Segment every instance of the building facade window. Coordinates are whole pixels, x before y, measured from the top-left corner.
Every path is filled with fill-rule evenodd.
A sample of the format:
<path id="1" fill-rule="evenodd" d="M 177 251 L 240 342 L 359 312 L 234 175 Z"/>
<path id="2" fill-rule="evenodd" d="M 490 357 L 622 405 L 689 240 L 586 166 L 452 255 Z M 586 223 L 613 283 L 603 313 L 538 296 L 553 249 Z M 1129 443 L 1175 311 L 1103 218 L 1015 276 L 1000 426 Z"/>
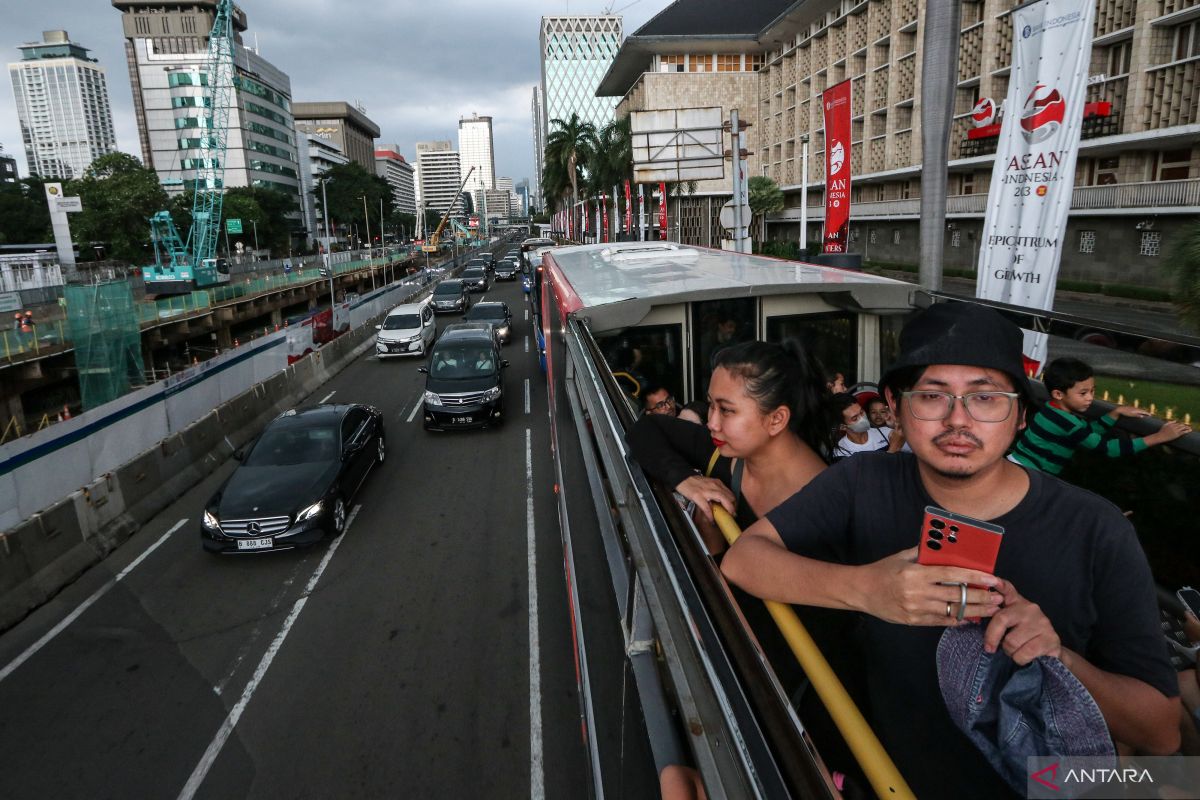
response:
<path id="1" fill-rule="evenodd" d="M 746 56 L 746 71 L 760 71 L 763 67 L 765 63 L 765 59 L 764 54 L 750 54 Z"/>
<path id="2" fill-rule="evenodd" d="M 688 70 L 691 72 L 708 72 L 712 71 L 712 54 L 691 54 L 688 60 Z"/>
<path id="3" fill-rule="evenodd" d="M 1094 254 L 1096 238 L 1096 231 L 1092 230 L 1080 230 L 1079 252 L 1085 254 Z"/>
<path id="4" fill-rule="evenodd" d="M 897 228 L 893 228 L 892 233 L 892 241 L 893 245 L 899 245 L 901 242 L 901 231 Z"/>
<path id="5" fill-rule="evenodd" d="M 957 248 L 961 246 L 961 231 L 956 229 L 951 232 L 951 242 L 950 240 L 951 247 Z"/>
<path id="6" fill-rule="evenodd" d="M 168 74 L 168 83 L 170 87 L 189 86 L 208 86 L 208 77 L 207 73 L 198 73 L 182 71 L 175 71 Z"/>
<path id="7" fill-rule="evenodd" d="M 877 244 L 877 231 L 874 227 L 869 230 L 869 244 Z"/>
<path id="8" fill-rule="evenodd" d="M 1154 257 L 1159 256 L 1160 250 L 1161 233 L 1158 231 L 1141 231 L 1141 237 L 1139 255 Z"/>
<path id="9" fill-rule="evenodd" d="M 660 56 L 661 71 L 668 72 L 679 72 L 684 71 L 686 57 L 681 54 L 669 54 Z"/>
<path id="10" fill-rule="evenodd" d="M 1180 180 L 1189 178 L 1190 174 L 1191 149 L 1179 149 L 1159 152 L 1157 160 L 1156 180 Z"/>
<path id="11" fill-rule="evenodd" d="M 1119 156 L 1102 157 L 1091 160 L 1088 165 L 1088 185 L 1114 185 L 1118 183 L 1118 176 L 1120 164 Z"/>
<path id="12" fill-rule="evenodd" d="M 1191 23 L 1182 25 L 1175 29 L 1174 60 L 1181 60 L 1200 55 L 1200 19 Z"/>
<path id="13" fill-rule="evenodd" d="M 716 55 L 717 63 L 717 72 L 735 72 L 742 71 L 742 58 L 741 54 L 735 54 L 721 53 Z"/>

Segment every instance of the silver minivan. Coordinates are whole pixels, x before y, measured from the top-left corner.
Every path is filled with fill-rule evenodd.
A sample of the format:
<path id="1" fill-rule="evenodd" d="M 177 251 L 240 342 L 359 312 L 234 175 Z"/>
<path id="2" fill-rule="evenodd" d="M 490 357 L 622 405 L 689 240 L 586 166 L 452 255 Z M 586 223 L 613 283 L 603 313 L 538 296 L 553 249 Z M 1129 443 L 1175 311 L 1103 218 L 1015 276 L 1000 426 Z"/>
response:
<path id="1" fill-rule="evenodd" d="M 376 326 L 376 356 L 381 359 L 396 356 L 415 355 L 424 355 L 433 344 L 437 335 L 436 322 L 433 309 L 428 301 L 420 303 L 400 305 L 389 311 L 382 324 Z"/>

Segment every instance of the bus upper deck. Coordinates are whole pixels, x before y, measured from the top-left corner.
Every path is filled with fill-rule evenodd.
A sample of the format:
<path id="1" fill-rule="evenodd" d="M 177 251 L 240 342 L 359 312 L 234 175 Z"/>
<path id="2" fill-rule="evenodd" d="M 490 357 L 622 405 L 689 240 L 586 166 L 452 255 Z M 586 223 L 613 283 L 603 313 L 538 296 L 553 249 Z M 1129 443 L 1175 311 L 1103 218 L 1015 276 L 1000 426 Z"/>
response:
<path id="1" fill-rule="evenodd" d="M 649 480 L 630 455 L 624 436 L 641 409 L 637 398 L 647 386 L 666 387 L 684 400 L 703 399 L 716 350 L 734 341 L 797 339 L 849 385 L 871 386 L 895 354 L 900 326 L 920 305 L 950 299 L 925 296 L 911 284 L 844 270 L 659 242 L 557 248 L 544 252 L 529 301 L 543 340 L 563 536 L 579 652 L 581 704 L 592 753 L 594 797 L 633 785 L 632 774 L 688 762 L 697 768 L 711 797 L 840 796 L 830 762 L 843 769 L 846 742 L 824 717 L 805 676 L 770 640 L 770 633 L 747 623 L 747 597 L 730 588 L 669 489 Z M 1092 460 L 1081 459 L 1079 481 L 1130 510 L 1162 589 L 1174 590 L 1200 567 L 1186 522 L 1200 512 L 1192 486 L 1200 476 L 1200 450 L 1195 433 L 1172 448 L 1142 455 L 1138 469 L 1102 472 Z M 1052 335 L 1051 351 L 1078 353 L 1104 362 L 1114 386 L 1127 379 L 1131 358 L 1153 377 L 1169 376 L 1184 397 L 1200 393 L 1200 373 L 1172 348 L 1173 357 L 1160 363 L 1135 347 L 1117 352 L 1078 339 Z M 624 663 L 619 675 L 637 690 L 621 695 L 626 724 L 635 719 L 645 749 L 640 763 L 624 729 L 614 744 L 591 708 L 614 665 L 597 661 L 596 653 L 620 651 Z M 606 564 L 606 580 L 597 582 L 585 575 L 589 558 Z M 602 592 L 620 626 L 596 611 Z M 1018 309 L 1004 309 L 1024 324 L 1045 324 L 1021 317 Z M 1058 334 L 1079 329 L 1060 319 Z M 1140 474 L 1154 475 L 1155 491 Z"/>

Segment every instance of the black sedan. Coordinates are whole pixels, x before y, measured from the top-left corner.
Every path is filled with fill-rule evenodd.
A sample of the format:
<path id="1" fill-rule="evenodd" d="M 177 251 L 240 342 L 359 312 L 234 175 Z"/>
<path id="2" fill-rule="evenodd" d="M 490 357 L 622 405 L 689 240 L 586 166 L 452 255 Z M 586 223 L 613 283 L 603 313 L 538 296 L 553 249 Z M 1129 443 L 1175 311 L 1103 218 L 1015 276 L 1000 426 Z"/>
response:
<path id="1" fill-rule="evenodd" d="M 470 292 L 486 292 L 488 288 L 488 277 L 486 269 L 481 266 L 468 266 L 461 275 L 461 279 Z"/>
<path id="2" fill-rule="evenodd" d="M 480 301 L 464 316 L 464 320 L 475 322 L 483 322 L 491 324 L 493 331 L 498 342 L 505 345 L 511 340 L 512 330 L 512 315 L 506 303 L 495 301 Z"/>
<path id="3" fill-rule="evenodd" d="M 202 515 L 201 530 L 203 549 L 215 553 L 240 553 L 290 549 L 312 545 L 324 538 L 338 536 L 345 528 L 349 505 L 373 466 L 385 460 L 385 438 L 383 414 L 373 407 L 354 404 L 330 404 L 289 411 L 274 419 L 248 449 L 234 454 L 242 462 L 211 499 Z"/>

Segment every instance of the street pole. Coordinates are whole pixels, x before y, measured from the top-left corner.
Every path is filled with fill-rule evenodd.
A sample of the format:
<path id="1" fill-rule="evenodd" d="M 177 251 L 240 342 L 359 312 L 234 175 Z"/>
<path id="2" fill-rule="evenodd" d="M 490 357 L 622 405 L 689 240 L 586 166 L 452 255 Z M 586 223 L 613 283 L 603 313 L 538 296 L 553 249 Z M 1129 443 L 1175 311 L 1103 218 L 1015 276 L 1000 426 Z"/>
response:
<path id="1" fill-rule="evenodd" d="M 366 195 L 364 194 L 361 198 L 363 202 L 365 224 L 367 239 L 368 262 L 372 281 L 372 290 L 376 290 L 375 270 L 375 266 L 373 262 L 373 251 L 372 247 L 373 241 L 371 235 L 369 223 L 369 215 L 367 210 Z"/>
<path id="2" fill-rule="evenodd" d="M 327 254 L 330 250 L 330 241 L 329 224 L 327 208 L 326 189 L 325 190 L 326 183 L 323 176 L 321 180 L 322 196 L 322 208 L 324 220 L 324 234 L 325 236 L 324 249 Z"/>
<path id="3" fill-rule="evenodd" d="M 252 219 L 253 233 L 254 231 L 255 253 L 255 260 L 257 260 L 259 247 L 259 243 L 257 235 L 257 228 L 256 221 Z"/>
<path id="4" fill-rule="evenodd" d="M 801 182 L 802 190 L 800 217 L 801 221 L 799 241 L 800 257 L 804 258 L 807 251 L 807 240 L 808 194 L 807 190 L 808 180 L 809 139 L 809 134 L 805 133 L 801 136 L 802 148 Z"/>

